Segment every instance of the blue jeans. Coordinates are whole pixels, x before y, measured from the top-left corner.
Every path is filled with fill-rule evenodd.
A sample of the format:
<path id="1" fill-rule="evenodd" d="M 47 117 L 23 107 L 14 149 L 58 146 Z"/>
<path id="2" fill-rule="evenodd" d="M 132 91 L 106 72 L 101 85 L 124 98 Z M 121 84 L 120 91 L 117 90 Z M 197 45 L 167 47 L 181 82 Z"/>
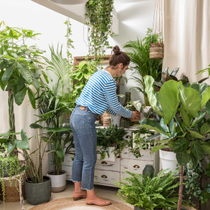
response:
<path id="1" fill-rule="evenodd" d="M 73 160 L 72 172 L 72 176 L 71 180 L 74 182 L 82 182 L 81 184 L 81 188 L 85 190 L 92 190 L 94 187 L 94 170 L 96 162 L 97 156 L 96 148 L 97 144 L 97 138 L 95 125 L 95 121 L 97 118 L 98 114 L 93 113 L 88 107 L 83 108 L 78 105 L 77 105 L 73 112 L 72 112 L 70 120 L 70 125 L 73 133 L 75 148 L 75 153 L 76 151 L 74 162 Z"/>

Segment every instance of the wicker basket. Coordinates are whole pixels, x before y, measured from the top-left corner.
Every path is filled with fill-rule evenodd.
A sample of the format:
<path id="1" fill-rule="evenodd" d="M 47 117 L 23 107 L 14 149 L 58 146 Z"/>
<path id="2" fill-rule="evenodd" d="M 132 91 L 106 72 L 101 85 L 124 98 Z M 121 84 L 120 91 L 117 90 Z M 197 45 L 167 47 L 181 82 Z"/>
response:
<path id="1" fill-rule="evenodd" d="M 111 117 L 109 113 L 108 112 L 104 112 L 103 116 L 102 114 L 102 120 L 104 128 L 105 127 L 109 127 L 109 126 L 111 123 Z"/>
<path id="2" fill-rule="evenodd" d="M 10 187 L 10 183 L 9 180 L 4 180 L 5 190 L 5 201 L 8 202 L 16 202 L 20 201 L 19 186 L 19 184 L 17 180 L 16 181 L 15 180 L 12 179 L 12 183 Z M 24 178 L 23 176 L 22 185 L 22 195 L 25 200 L 25 191 L 24 182 Z M 0 185 L 0 200 L 3 201 L 3 196 L 1 183 Z M 15 181 L 16 182 L 16 187 L 15 185 Z"/>
<path id="3" fill-rule="evenodd" d="M 150 46 L 150 59 L 162 59 L 164 56 L 164 44 L 162 43 L 151 43 Z"/>

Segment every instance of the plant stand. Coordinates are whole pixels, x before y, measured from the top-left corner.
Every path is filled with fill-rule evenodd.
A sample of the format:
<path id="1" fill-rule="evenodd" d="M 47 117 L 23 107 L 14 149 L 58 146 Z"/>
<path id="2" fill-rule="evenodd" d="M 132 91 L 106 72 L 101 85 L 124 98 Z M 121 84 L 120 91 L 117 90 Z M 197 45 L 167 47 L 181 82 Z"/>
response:
<path id="1" fill-rule="evenodd" d="M 25 172 L 22 172 L 21 174 L 14 176 L 10 177 L 13 179 L 11 180 L 17 180 L 19 185 L 19 191 L 20 201 L 20 205 L 22 209 L 22 210 L 26 210 L 24 208 L 24 199 L 22 193 L 22 176 L 26 175 L 25 174 Z M 5 178 L 0 178 L 1 181 L 3 179 L 5 181 L 9 181 L 10 178 L 8 177 L 3 177 Z"/>

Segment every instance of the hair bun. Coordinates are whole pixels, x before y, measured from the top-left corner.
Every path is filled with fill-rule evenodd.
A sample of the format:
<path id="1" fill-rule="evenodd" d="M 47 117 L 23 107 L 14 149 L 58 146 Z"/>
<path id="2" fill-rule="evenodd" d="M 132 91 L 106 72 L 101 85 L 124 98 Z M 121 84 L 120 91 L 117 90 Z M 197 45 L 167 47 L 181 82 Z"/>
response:
<path id="1" fill-rule="evenodd" d="M 116 45 L 113 49 L 112 51 L 113 51 L 115 55 L 119 55 L 121 52 L 119 46 Z"/>

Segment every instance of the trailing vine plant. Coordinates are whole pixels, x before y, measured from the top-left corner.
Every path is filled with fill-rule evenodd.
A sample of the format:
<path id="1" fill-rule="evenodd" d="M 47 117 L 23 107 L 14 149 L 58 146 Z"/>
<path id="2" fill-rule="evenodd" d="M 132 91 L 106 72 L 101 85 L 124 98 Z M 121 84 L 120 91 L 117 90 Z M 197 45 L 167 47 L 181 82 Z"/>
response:
<path id="1" fill-rule="evenodd" d="M 89 34 L 89 39 L 88 37 L 89 45 L 89 54 L 94 56 L 95 60 L 100 61 L 105 56 L 106 48 L 111 48 L 108 41 L 108 35 L 112 36 L 113 34 L 112 29 L 111 31 L 112 21 L 112 17 L 113 5 L 114 1 L 112 0 L 88 0 L 86 4 L 86 8 L 87 12 L 86 13 L 87 20 L 86 24 L 90 27 L 88 28 Z"/>

